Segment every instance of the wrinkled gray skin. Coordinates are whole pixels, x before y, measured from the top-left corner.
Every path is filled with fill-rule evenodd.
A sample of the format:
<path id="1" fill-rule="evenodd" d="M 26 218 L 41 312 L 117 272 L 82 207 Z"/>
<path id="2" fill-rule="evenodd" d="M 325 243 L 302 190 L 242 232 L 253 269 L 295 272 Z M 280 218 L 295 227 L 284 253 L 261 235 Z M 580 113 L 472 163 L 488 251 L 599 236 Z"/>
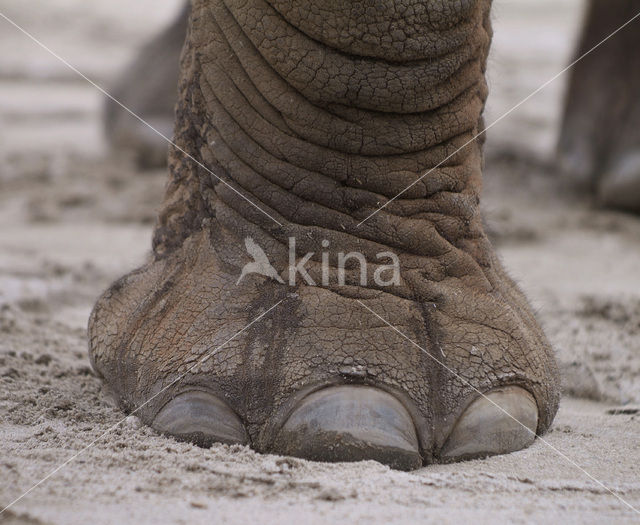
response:
<path id="1" fill-rule="evenodd" d="M 254 449 L 328 461 L 374 459 L 400 469 L 514 451 L 527 446 L 550 426 L 558 405 L 558 378 L 553 353 L 524 296 L 503 269 L 483 231 L 479 207 L 483 145 L 476 139 L 392 202 L 392 198 L 479 133 L 487 90 L 484 76 L 491 37 L 490 0 L 371 0 L 357 3 L 316 0 L 194 0 L 181 65 L 174 140 L 180 149 L 170 150 L 168 188 L 155 229 L 152 258 L 145 265 L 120 279 L 98 300 L 89 323 L 91 361 L 125 411 L 135 410 L 144 422 L 166 434 L 208 445 L 214 442 L 250 444 Z M 400 261 L 399 284 L 385 287 L 373 279 L 379 252 L 394 252 Z M 298 257 L 314 252 L 306 267 L 316 285 L 288 282 L 288 244 L 293 236 Z M 242 275 L 243 266 L 251 261 L 244 246 L 259 245 L 280 276 Z M 371 262 L 364 285 L 357 263 L 346 266 L 346 284 L 340 286 L 337 253 L 360 252 Z M 330 254 L 324 281 L 322 251 Z M 384 202 L 389 206 L 359 225 Z"/>
<path id="2" fill-rule="evenodd" d="M 592 191 L 600 205 L 640 213 L 640 102 L 640 55 L 636 51 L 640 46 L 640 34 L 636 21 L 571 69 L 558 148 L 558 165 L 570 184 Z M 173 109 L 177 96 L 176 88 L 178 76 L 177 59 L 184 40 L 189 11 L 187 6 L 169 28 L 153 39 L 118 81 L 114 91 L 125 104 L 148 121 L 158 123 L 158 127 L 168 138 L 173 122 Z M 166 165 L 166 141 L 154 134 L 108 99 L 105 112 L 106 133 L 112 145 L 132 150 L 143 168 Z M 580 57 L 640 11 L 640 0 L 590 0 L 574 58 Z"/>

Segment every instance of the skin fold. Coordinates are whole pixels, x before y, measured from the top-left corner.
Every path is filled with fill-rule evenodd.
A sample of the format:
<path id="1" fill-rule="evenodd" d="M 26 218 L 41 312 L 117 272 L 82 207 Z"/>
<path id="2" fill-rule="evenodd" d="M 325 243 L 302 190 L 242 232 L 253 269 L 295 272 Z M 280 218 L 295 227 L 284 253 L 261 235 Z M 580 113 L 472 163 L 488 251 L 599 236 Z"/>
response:
<path id="1" fill-rule="evenodd" d="M 482 445 L 483 423 L 499 429 L 507 418 L 501 414 L 485 417 L 479 391 L 504 401 L 541 433 L 551 425 L 559 400 L 557 369 L 551 349 L 523 294 L 506 274 L 483 231 L 479 205 L 482 177 L 482 143 L 478 138 L 362 224 L 368 216 L 481 131 L 487 88 L 484 76 L 491 37 L 490 0 L 444 1 L 389 0 L 381 2 L 194 0 L 182 56 L 174 141 L 194 159 L 172 147 L 169 157 L 169 183 L 154 232 L 152 257 L 145 265 L 120 279 L 98 300 L 89 323 L 91 363 L 127 412 L 138 408 L 142 420 L 171 434 L 204 442 L 205 427 L 184 431 L 166 415 L 174 405 L 196 417 L 226 420 L 226 433 L 258 450 L 329 460 L 374 459 L 402 468 L 514 450 L 531 443 L 518 437 L 496 450 L 449 443 L 450 436 Z M 401 261 L 398 286 L 380 286 L 370 279 L 363 286 L 358 266 L 346 266 L 346 286 L 339 286 L 336 253 L 361 252 L 370 262 L 387 250 Z M 237 280 L 250 258 L 244 247 L 247 236 L 260 246 L 284 282 L 256 274 Z M 314 252 L 306 267 L 317 286 L 286 281 L 290 240 L 293 236 L 298 257 Z M 392 433 L 401 428 L 407 448 L 417 447 L 418 460 L 395 452 L 401 448 L 360 433 L 364 427 Z M 314 433 L 300 407 L 322 415 L 329 403 L 351 417 L 333 418 L 335 425 Z M 321 453 L 331 440 L 344 445 L 341 455 Z M 322 252 L 328 253 L 329 280 L 322 285 Z M 280 301 L 269 314 L 243 331 L 250 322 Z M 360 416 L 363 421 L 357 431 L 347 427 Z M 204 392 L 189 406 L 189 392 Z M 209 394 L 226 405 L 218 410 L 218 402 L 207 404 Z M 197 361 L 224 343 L 206 362 Z M 320 428 L 331 416 L 318 415 Z"/>
<path id="2" fill-rule="evenodd" d="M 594 194 L 601 206 L 639 213 L 640 208 L 640 105 L 636 102 L 640 84 L 638 57 L 634 51 L 640 44 L 640 33 L 631 25 L 584 58 L 569 71 L 569 85 L 566 95 L 561 129 L 557 149 L 558 168 L 573 187 L 585 189 Z M 171 133 L 177 96 L 178 60 L 189 18 L 189 5 L 187 4 L 172 24 L 150 41 L 111 89 L 118 99 L 168 137 Z M 371 32 L 348 23 L 361 15 L 346 8 L 334 11 L 317 6 L 281 2 L 272 4 L 296 26 L 312 38 L 334 46 L 349 45 L 354 54 L 402 61 L 417 57 L 428 46 L 445 54 L 449 46 L 459 45 L 460 41 L 426 35 L 419 42 L 415 37 L 421 25 L 402 24 L 394 27 L 396 39 L 387 30 L 384 22 L 371 26 Z M 105 133 L 114 150 L 124 149 L 132 152 L 141 169 L 167 165 L 167 143 L 111 101 L 107 100 L 104 113 Z M 640 11 L 640 0 L 620 0 L 612 3 L 606 0 L 589 0 L 585 18 L 574 59 L 581 57 Z M 436 18 L 430 14 L 430 24 L 445 24 L 446 17 Z M 387 131 L 384 126 L 377 131 L 381 135 Z"/>

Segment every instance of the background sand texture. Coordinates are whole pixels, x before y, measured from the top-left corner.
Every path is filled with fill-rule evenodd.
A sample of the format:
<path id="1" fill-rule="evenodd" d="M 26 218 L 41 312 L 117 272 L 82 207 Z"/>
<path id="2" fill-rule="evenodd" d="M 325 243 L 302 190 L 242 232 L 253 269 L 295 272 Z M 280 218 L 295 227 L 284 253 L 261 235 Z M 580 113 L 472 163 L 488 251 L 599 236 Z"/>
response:
<path id="1" fill-rule="evenodd" d="M 166 176 L 162 171 L 137 173 L 129 159 L 108 157 L 100 125 L 101 94 L 4 21 L 0 20 L 0 477 L 0 509 L 124 417 L 103 394 L 86 356 L 86 321 L 95 298 L 114 279 L 141 263 L 149 251 L 152 226 Z M 639 516 L 542 442 L 512 455 L 450 465 L 430 466 L 413 473 L 394 472 L 374 462 L 333 465 L 256 454 L 242 447 L 215 446 L 206 450 L 158 436 L 131 417 L 1 516 L 0 524 L 305 523 L 494 523 L 499 522 L 636 523 Z M 489 131 L 484 206 L 490 233 L 508 267 L 530 296 L 557 351 L 565 379 L 565 399 L 546 441 L 640 509 L 640 218 L 595 209 L 588 197 L 577 195 L 563 183 L 551 164 L 564 82 L 557 81 Z M 105 88 L 138 47 L 177 11 L 180 1 L 0 0 L 0 9 Z M 495 46 L 490 58 L 488 124 L 563 68 L 569 59 L 582 8 L 580 0 L 495 0 Z"/>

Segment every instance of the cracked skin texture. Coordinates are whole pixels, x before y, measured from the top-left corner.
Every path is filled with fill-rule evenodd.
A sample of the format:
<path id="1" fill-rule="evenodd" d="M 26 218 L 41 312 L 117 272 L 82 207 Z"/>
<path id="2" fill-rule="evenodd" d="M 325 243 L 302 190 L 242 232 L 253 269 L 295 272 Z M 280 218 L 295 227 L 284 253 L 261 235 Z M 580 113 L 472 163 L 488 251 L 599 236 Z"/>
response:
<path id="1" fill-rule="evenodd" d="M 149 425 L 161 407 L 180 392 L 201 388 L 220 396 L 242 420 L 254 449 L 269 452 L 284 415 L 305 394 L 327 385 L 357 383 L 373 385 L 392 393 L 412 412 L 424 463 L 434 462 L 458 418 L 478 394 L 505 385 L 520 385 L 534 396 L 538 409 L 538 434 L 546 431 L 556 413 L 559 395 L 554 355 L 523 294 L 505 273 L 483 231 L 479 208 L 483 144 L 477 139 L 358 227 L 358 223 L 482 130 L 482 112 L 487 93 L 484 73 L 491 36 L 488 0 L 363 2 L 252 0 L 195 0 L 182 56 L 175 142 L 223 179 L 229 187 L 175 149 L 170 152 L 170 180 L 154 234 L 152 257 L 145 265 L 116 282 L 96 303 L 89 325 L 91 362 L 127 412 L 143 405 L 138 414 Z M 321 282 L 321 252 L 330 252 L 331 269 L 327 285 L 309 286 L 300 278 L 294 287 L 254 274 L 235 284 L 247 257 L 243 239 L 253 237 L 287 282 L 288 239 L 295 236 L 297 255 L 315 252 L 306 268 L 317 284 Z M 392 251 L 401 259 L 400 285 L 379 288 L 373 281 L 377 252 Z M 361 251 L 369 261 L 367 286 L 361 286 L 359 266 L 347 266 L 345 286 L 338 286 L 335 253 Z M 360 300 L 427 351 L 420 350 L 358 304 Z M 177 383 L 162 391 L 208 352 L 225 344 Z M 272 312 L 228 341 L 276 302 L 282 301 Z M 239 191 L 282 224 L 276 223 L 228 187 Z"/>

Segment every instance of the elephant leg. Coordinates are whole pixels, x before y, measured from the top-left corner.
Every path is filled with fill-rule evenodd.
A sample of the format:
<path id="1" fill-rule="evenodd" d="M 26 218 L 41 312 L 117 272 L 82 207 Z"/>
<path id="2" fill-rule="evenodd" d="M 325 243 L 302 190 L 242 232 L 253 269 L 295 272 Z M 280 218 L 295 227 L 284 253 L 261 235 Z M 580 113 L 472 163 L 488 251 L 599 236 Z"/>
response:
<path id="1" fill-rule="evenodd" d="M 88 325 L 91 363 L 123 406 L 160 432 L 207 446 L 215 442 L 248 444 L 258 450 L 329 461 L 372 459 L 403 469 L 524 449 L 551 424 L 560 398 L 554 355 L 524 296 L 503 269 L 484 232 L 479 208 L 482 173 L 482 142 L 476 139 L 488 90 L 484 77 L 491 36 L 489 0 L 447 1 L 380 0 L 355 3 L 320 0 L 194 0 L 181 67 L 175 141 L 180 149 L 171 149 L 167 191 L 154 234 L 152 256 L 148 263 L 114 283 L 97 302 Z"/>
<path id="2" fill-rule="evenodd" d="M 189 13 L 189 4 L 186 4 L 177 17 L 168 27 L 146 44 L 134 60 L 125 70 L 109 91 L 113 97 L 169 139 L 173 135 L 174 109 L 178 96 L 177 88 L 178 82 L 179 59 L 186 35 Z M 110 98 L 106 98 L 103 115 L 103 120 L 105 135 L 112 149 L 116 151 L 125 150 L 132 153 L 139 166 L 145 168 L 166 166 L 168 151 L 168 142 Z"/>
<path id="3" fill-rule="evenodd" d="M 640 56 L 637 51 L 640 46 L 640 20 L 636 20 L 576 64 L 571 70 L 558 149 L 560 168 L 579 183 L 594 189 L 601 205 L 640 213 Z M 580 39 L 576 58 L 583 55 L 640 12 L 640 0 L 623 0 L 612 2 L 605 0 L 590 0 L 587 14 Z"/>

